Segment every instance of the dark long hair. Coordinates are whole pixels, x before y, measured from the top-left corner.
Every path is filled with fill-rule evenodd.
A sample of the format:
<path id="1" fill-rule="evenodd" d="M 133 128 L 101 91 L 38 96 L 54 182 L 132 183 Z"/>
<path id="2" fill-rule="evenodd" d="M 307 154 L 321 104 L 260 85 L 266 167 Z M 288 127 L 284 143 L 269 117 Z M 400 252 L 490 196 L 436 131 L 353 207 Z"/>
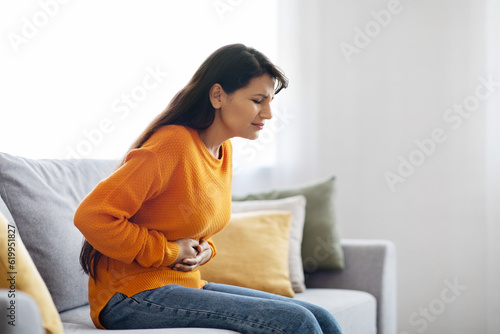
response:
<path id="1" fill-rule="evenodd" d="M 248 85 L 251 79 L 267 73 L 276 80 L 275 94 L 288 86 L 288 80 L 282 71 L 277 67 L 264 55 L 253 48 L 240 44 L 232 44 L 220 48 L 210 55 L 198 69 L 187 85 L 176 94 L 162 113 L 157 116 L 131 146 L 127 152 L 140 147 L 159 129 L 169 124 L 184 125 L 199 130 L 208 128 L 213 122 L 215 117 L 215 111 L 209 100 L 209 90 L 216 83 L 220 84 L 225 92 L 229 94 Z M 96 269 L 102 254 L 92 246 L 89 242 L 85 239 L 80 255 L 80 263 L 84 271 L 96 280 L 97 276 Z M 124 164 L 124 159 L 120 164 Z"/>

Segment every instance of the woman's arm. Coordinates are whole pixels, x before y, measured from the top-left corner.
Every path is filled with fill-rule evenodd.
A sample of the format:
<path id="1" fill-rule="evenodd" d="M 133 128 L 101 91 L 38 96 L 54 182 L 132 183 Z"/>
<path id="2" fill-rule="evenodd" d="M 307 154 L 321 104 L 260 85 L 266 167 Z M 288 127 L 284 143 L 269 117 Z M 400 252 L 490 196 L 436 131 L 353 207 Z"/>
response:
<path id="1" fill-rule="evenodd" d="M 159 232 L 133 223 L 129 220 L 139 209 L 144 202 L 160 191 L 165 180 L 160 170 L 156 154 L 146 149 L 140 149 L 132 150 L 127 156 L 126 163 L 105 180 L 101 181 L 91 193 L 82 201 L 75 214 L 74 223 L 93 247 L 108 257 L 116 259 L 126 263 L 130 263 L 135 260 L 144 267 L 152 267 L 168 266 L 176 260 L 179 254 L 179 247 L 177 243 L 167 240 L 166 236 Z"/>

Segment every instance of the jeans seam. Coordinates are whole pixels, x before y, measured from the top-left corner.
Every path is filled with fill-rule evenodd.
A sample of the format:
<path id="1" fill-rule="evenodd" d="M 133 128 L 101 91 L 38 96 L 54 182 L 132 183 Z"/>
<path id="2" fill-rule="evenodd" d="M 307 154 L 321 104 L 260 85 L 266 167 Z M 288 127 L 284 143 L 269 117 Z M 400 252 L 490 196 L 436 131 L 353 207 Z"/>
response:
<path id="1" fill-rule="evenodd" d="M 234 316 L 222 315 L 218 313 L 209 311 L 203 311 L 190 309 L 182 308 L 177 308 L 158 304 L 147 300 L 143 300 L 146 304 L 153 305 L 157 307 L 166 308 L 172 310 L 181 310 L 185 311 L 202 313 L 207 314 L 211 314 L 226 318 L 240 321 L 244 321 L 274 330 L 278 331 L 278 332 L 283 334 L 287 334 L 287 333 L 279 329 L 271 327 L 271 326 L 261 324 L 255 321 L 248 320 L 235 317 Z M 134 301 L 140 303 L 140 302 L 134 299 Z"/>

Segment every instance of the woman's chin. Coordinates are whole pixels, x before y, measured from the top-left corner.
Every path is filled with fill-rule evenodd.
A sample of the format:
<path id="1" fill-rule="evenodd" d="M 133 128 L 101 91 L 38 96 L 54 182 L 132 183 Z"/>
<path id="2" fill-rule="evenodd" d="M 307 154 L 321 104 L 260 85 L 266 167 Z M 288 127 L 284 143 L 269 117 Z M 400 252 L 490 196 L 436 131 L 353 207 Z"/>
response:
<path id="1" fill-rule="evenodd" d="M 243 134 L 236 136 L 245 139 L 251 140 L 255 140 L 258 139 L 260 131 L 255 131 L 257 132 Z"/>
<path id="2" fill-rule="evenodd" d="M 260 131 L 258 131 L 254 133 L 249 136 L 248 139 L 253 140 L 255 140 L 259 138 L 259 135 Z"/>

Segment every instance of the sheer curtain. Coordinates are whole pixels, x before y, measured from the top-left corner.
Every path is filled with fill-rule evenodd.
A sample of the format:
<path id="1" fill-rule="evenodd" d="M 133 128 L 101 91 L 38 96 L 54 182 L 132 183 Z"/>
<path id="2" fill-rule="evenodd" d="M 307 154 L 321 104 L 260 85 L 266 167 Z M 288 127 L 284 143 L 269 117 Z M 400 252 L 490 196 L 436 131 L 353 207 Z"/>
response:
<path id="1" fill-rule="evenodd" d="M 278 109 L 288 116 L 289 121 L 278 140 L 277 163 L 273 177 L 277 185 L 308 181 L 318 177 L 318 156 L 320 149 L 318 142 L 321 138 L 318 129 L 320 115 L 324 112 L 324 104 L 325 98 L 321 96 L 321 87 L 325 84 L 326 78 L 322 76 L 324 60 L 322 58 L 326 31 L 322 27 L 323 18 L 319 16 L 322 6 L 321 2 L 315 1 L 278 1 L 278 54 L 277 59 L 290 78 L 290 83 L 289 87 L 278 100 Z"/>
<path id="2" fill-rule="evenodd" d="M 322 37 L 321 19 L 317 20 L 321 7 L 321 3 L 317 1 L 278 1 L 277 12 L 277 53 L 275 63 L 283 70 L 290 80 L 289 87 L 278 94 L 272 104 L 273 112 L 273 125 L 269 127 L 273 133 L 276 147 L 274 164 L 266 167 L 256 168 L 246 168 L 236 175 L 234 179 L 233 192 L 238 193 L 245 193 L 289 185 L 314 179 L 318 177 L 318 153 L 320 149 L 318 145 L 318 116 L 321 110 L 320 88 L 324 83 L 318 75 L 321 71 Z"/>
<path id="3" fill-rule="evenodd" d="M 311 129 L 316 129 L 317 100 L 317 88 L 320 83 L 316 80 L 315 71 L 319 63 L 320 46 L 316 37 L 311 40 L 310 35 L 316 36 L 320 31 L 319 27 L 313 24 L 309 26 L 315 19 L 318 6 L 318 2 L 290 1 L 277 1 L 276 30 L 276 56 L 273 60 L 285 73 L 290 80 L 289 87 L 278 94 L 272 104 L 273 118 L 266 126 L 273 136 L 274 158 L 273 164 L 266 166 L 241 166 L 241 170 L 235 170 L 235 175 L 233 181 L 233 193 L 242 194 L 287 185 L 316 177 L 315 172 L 317 164 L 317 145 L 318 135 L 311 133 L 304 135 Z M 314 59 L 310 64 L 310 71 L 305 70 L 304 63 Z M 308 26 L 304 27 L 303 22 L 307 22 Z M 303 84 L 308 81 L 307 85 Z"/>

